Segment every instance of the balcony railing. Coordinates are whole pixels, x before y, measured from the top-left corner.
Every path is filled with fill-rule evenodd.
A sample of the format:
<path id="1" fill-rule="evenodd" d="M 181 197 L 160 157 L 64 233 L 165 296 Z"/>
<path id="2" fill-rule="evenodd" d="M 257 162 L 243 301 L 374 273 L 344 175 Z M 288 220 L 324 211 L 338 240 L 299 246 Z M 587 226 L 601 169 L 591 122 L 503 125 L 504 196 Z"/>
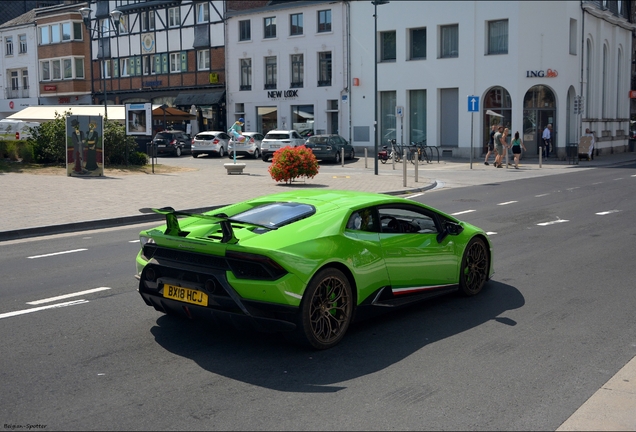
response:
<path id="1" fill-rule="evenodd" d="M 327 79 L 329 80 L 319 80 L 318 83 L 318 87 L 329 86 L 331 86 L 331 79 Z"/>
<path id="2" fill-rule="evenodd" d="M 276 89 L 277 87 L 276 83 L 267 83 L 264 85 L 264 89 Z"/>
<path id="3" fill-rule="evenodd" d="M 242 91 L 246 91 L 251 90 L 251 85 L 240 85 L 240 90 Z"/>
<path id="4" fill-rule="evenodd" d="M 5 91 L 5 98 L 7 99 L 28 98 L 29 96 L 29 87 L 20 87 L 16 88 L 6 88 Z"/>

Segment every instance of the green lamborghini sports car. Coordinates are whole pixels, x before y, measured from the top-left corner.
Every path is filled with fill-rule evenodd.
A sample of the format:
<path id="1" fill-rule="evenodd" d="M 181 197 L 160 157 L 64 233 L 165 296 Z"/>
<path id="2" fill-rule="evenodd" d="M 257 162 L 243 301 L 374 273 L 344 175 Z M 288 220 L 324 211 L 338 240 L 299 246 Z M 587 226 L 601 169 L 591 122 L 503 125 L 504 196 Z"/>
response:
<path id="1" fill-rule="evenodd" d="M 183 213 L 170 208 L 140 209 L 165 215 L 166 225 L 140 232 L 141 249 L 136 260 L 139 293 L 147 304 L 164 313 L 231 323 L 241 326 L 247 323 L 258 330 L 285 332 L 293 339 L 316 349 L 327 349 L 339 343 L 353 320 L 453 291 L 469 296 L 479 293 L 493 274 L 493 252 L 489 238 L 483 230 L 422 204 L 390 195 L 345 191 L 303 190 L 263 196 L 200 214 Z"/>

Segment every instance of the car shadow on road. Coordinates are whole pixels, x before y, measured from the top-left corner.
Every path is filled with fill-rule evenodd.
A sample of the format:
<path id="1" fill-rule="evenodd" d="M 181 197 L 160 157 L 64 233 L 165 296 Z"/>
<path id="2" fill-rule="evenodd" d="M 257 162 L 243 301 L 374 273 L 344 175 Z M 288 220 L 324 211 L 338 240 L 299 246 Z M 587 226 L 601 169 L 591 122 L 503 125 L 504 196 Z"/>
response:
<path id="1" fill-rule="evenodd" d="M 496 321 L 498 325 L 514 326 L 517 322 L 505 316 L 506 312 L 522 307 L 525 302 L 523 295 L 514 287 L 492 280 L 478 296 L 466 298 L 453 294 L 415 305 L 352 325 L 340 344 L 330 350 L 316 351 L 301 348 L 289 342 L 282 335 L 245 331 L 168 316 L 161 316 L 150 330 L 158 344 L 171 353 L 193 361 L 206 371 L 260 387 L 287 392 L 322 393 L 336 392 L 345 388 L 340 383 L 380 371 L 401 361 L 421 349 L 434 349 L 435 343 L 474 328 L 490 321 Z"/>

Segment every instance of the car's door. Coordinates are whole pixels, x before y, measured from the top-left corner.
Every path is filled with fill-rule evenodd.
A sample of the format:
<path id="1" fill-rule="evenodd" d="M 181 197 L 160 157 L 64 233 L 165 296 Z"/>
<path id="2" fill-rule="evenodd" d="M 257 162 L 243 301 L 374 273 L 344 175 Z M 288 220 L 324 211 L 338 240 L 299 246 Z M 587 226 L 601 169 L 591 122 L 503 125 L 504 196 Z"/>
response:
<path id="1" fill-rule="evenodd" d="M 433 212 L 414 205 L 402 204 L 394 206 L 383 206 L 378 208 L 381 222 L 380 242 L 392 287 L 404 291 L 427 289 L 457 283 L 459 263 L 456 252 L 455 236 L 446 236 L 440 244 L 437 237 L 441 229 L 439 217 Z"/>
<path id="2" fill-rule="evenodd" d="M 304 144 L 304 139 L 295 131 L 291 131 L 290 135 L 291 141 L 291 143 L 293 147 L 300 146 Z"/>
<path id="3" fill-rule="evenodd" d="M 188 134 L 182 133 L 181 136 L 182 142 L 183 140 L 183 145 L 182 149 L 185 150 L 186 153 L 190 153 L 191 151 L 191 144 L 192 140 L 190 136 Z"/>

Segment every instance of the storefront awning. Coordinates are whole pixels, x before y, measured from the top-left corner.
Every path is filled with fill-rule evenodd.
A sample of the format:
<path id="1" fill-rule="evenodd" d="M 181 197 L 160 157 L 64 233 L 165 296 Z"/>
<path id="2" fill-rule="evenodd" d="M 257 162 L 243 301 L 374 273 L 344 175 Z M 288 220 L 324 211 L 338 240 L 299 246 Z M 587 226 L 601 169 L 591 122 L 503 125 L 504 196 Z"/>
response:
<path id="1" fill-rule="evenodd" d="M 179 93 L 174 102 L 174 106 L 185 106 L 190 107 L 191 105 L 202 106 L 208 106 L 217 104 L 223 99 L 225 94 L 225 90 L 218 90 L 202 93 Z"/>
<path id="2" fill-rule="evenodd" d="M 184 111 L 178 109 L 173 107 L 165 107 L 165 117 L 167 121 L 183 121 L 192 120 L 196 118 L 196 116 Z M 152 115 L 154 119 L 162 119 L 164 116 L 164 110 L 160 106 L 152 109 Z"/>

